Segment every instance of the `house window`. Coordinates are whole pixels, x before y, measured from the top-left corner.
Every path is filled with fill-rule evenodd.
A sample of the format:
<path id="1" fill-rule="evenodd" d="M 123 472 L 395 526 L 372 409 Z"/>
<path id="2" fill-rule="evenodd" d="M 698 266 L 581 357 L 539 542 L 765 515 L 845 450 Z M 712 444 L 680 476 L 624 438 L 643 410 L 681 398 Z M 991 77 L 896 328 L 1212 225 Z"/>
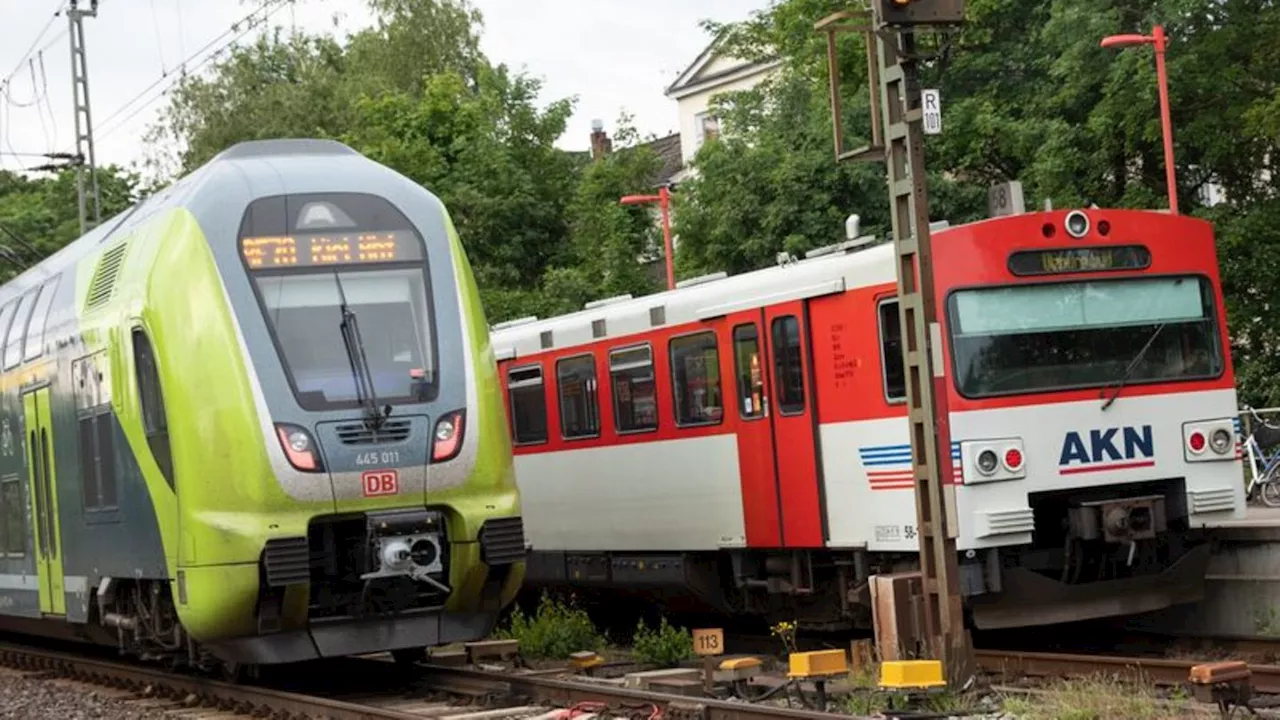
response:
<path id="1" fill-rule="evenodd" d="M 700 148 L 704 143 L 717 139 L 720 135 L 720 122 L 719 118 L 709 113 L 704 112 L 696 115 L 695 119 L 697 144 Z"/>
<path id="2" fill-rule="evenodd" d="M 654 369 L 650 345 L 614 350 L 610 355 L 610 370 L 613 389 L 614 406 L 617 431 L 621 433 L 653 430 L 657 428 L 657 417 Z"/>
<path id="3" fill-rule="evenodd" d="M 518 445 L 547 442 L 546 404 L 541 365 L 511 369 L 508 375 L 508 387 L 510 399 L 513 440 Z"/>

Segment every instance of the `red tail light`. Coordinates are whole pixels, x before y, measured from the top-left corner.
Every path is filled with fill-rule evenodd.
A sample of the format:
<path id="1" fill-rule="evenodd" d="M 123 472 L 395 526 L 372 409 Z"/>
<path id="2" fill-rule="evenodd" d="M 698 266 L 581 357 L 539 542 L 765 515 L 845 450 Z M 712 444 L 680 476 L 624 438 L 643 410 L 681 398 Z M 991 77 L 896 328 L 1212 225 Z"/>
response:
<path id="1" fill-rule="evenodd" d="M 433 439 L 432 462 L 443 462 L 451 459 L 457 455 L 462 445 L 465 423 L 465 411 L 460 410 L 443 416 L 436 424 Z"/>
<path id="2" fill-rule="evenodd" d="M 1017 471 L 1022 467 L 1023 461 L 1023 456 L 1020 450 L 1016 448 L 1010 448 L 1005 452 L 1004 461 L 1007 468 L 1012 471 Z"/>
<path id="3" fill-rule="evenodd" d="M 298 470 L 306 472 L 319 472 L 323 470 L 317 446 L 315 442 L 306 430 L 298 426 L 280 423 L 276 425 L 276 431 L 284 452 L 291 465 Z"/>

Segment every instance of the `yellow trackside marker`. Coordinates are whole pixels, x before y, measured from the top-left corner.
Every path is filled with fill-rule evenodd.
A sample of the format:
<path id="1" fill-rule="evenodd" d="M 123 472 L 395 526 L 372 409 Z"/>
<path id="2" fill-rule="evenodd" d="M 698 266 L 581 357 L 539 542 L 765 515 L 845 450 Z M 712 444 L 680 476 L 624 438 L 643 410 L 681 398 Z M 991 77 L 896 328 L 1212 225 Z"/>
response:
<path id="1" fill-rule="evenodd" d="M 848 673 L 848 664 L 845 651 L 841 649 L 826 650 L 794 653 L 789 655 L 789 669 L 788 676 L 795 678 L 816 678 L 844 674 Z"/>
<path id="2" fill-rule="evenodd" d="M 945 686 L 946 682 L 943 678 L 942 665 L 939 660 L 914 660 L 910 661 L 886 661 L 881 664 L 880 687 L 887 689 L 907 690 L 931 688 Z"/>

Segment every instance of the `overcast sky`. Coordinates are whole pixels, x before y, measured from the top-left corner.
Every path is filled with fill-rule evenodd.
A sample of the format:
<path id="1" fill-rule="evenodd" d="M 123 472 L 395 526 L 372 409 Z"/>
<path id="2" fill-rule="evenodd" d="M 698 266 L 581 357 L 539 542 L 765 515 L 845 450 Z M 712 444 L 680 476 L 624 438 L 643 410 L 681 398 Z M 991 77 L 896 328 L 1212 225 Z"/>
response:
<path id="1" fill-rule="evenodd" d="M 677 128 L 676 104 L 663 95 L 664 88 L 695 58 L 709 40 L 697 25 L 701 19 L 738 20 L 769 4 L 766 0 L 471 0 L 485 16 L 482 47 L 491 60 L 530 72 L 544 81 L 542 102 L 577 95 L 576 112 L 558 145 L 570 149 L 586 149 L 592 118 L 602 118 L 610 130 L 622 109 L 633 113 L 640 133 L 664 134 Z M 141 159 L 141 136 L 165 100 L 159 93 L 170 84 L 181 61 L 216 39 L 259 4 L 258 0 L 100 0 L 98 17 L 84 20 L 98 164 L 128 164 Z M 74 140 L 67 19 L 49 20 L 68 0 L 0 0 L 0 81 L 17 68 L 0 103 L 0 167 L 12 169 L 39 164 L 43 159 L 10 154 L 74 150 Z M 372 22 L 363 0 L 300 0 L 274 14 L 272 24 L 343 36 Z M 34 65 L 20 59 L 35 42 Z M 124 105 L 154 83 L 155 87 L 134 105 Z"/>

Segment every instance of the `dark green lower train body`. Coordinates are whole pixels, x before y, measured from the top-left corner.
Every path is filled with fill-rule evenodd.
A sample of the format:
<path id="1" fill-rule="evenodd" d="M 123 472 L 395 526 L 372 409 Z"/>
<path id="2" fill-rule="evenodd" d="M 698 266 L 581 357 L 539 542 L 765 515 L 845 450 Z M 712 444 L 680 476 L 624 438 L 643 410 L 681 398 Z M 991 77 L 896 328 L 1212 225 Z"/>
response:
<path id="1" fill-rule="evenodd" d="M 197 665 L 278 663 L 387 650 L 413 650 L 486 636 L 523 581 L 525 541 L 493 354 L 471 269 L 444 206 L 420 186 L 335 142 L 292 140 L 238 144 L 158 195 L 117 216 L 0 288 L 0 340 L 4 341 L 0 442 L 0 627 L 115 644 L 127 652 Z"/>

